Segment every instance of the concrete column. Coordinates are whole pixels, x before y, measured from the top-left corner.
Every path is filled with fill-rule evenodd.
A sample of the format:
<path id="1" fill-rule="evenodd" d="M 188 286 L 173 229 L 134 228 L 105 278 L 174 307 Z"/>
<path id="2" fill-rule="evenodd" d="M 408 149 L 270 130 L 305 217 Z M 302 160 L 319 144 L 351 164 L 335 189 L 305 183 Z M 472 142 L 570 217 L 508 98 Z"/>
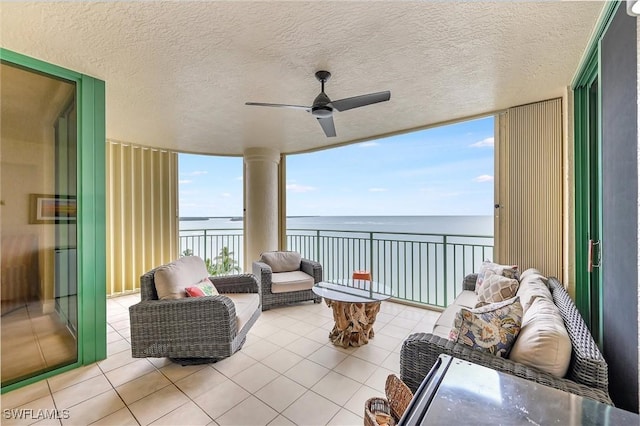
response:
<path id="1" fill-rule="evenodd" d="M 250 271 L 252 262 L 258 259 L 262 252 L 278 249 L 278 165 L 280 155 L 278 151 L 268 148 L 249 148 L 244 151 L 245 177 L 244 187 L 245 195 L 244 234 L 246 251 L 245 252 L 245 271 Z"/>

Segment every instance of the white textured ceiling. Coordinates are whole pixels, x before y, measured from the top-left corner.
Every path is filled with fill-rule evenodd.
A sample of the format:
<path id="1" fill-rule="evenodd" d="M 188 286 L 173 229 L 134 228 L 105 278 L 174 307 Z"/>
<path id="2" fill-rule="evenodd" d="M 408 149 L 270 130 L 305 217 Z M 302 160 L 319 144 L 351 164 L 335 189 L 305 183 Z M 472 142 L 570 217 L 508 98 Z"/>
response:
<path id="1" fill-rule="evenodd" d="M 186 152 L 239 155 L 245 148 L 267 146 L 287 153 L 314 149 L 417 128 L 562 95 L 563 88 L 569 85 L 603 5 L 599 2 L 370 2 L 297 1 L 223 2 L 152 1 L 148 2 L 2 2 L 0 14 L 0 44 L 5 48 L 105 80 L 107 87 L 107 138 Z M 326 138 L 316 120 L 305 111 L 244 106 L 246 101 L 310 105 L 321 89 L 313 74 L 323 68 L 334 74 L 325 90 L 333 100 L 390 89 L 391 101 L 334 114 L 337 138 Z"/>

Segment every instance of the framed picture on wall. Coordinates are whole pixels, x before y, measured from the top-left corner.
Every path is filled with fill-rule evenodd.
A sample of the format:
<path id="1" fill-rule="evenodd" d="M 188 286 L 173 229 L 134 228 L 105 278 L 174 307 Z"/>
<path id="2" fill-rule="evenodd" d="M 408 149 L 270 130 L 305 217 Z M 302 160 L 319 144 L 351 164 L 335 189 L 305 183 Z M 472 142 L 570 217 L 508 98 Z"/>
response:
<path id="1" fill-rule="evenodd" d="M 29 198 L 30 206 L 29 210 L 30 214 L 29 223 L 34 224 L 47 224 L 72 223 L 76 221 L 77 215 L 77 201 L 75 196 L 36 194 L 30 194 Z"/>

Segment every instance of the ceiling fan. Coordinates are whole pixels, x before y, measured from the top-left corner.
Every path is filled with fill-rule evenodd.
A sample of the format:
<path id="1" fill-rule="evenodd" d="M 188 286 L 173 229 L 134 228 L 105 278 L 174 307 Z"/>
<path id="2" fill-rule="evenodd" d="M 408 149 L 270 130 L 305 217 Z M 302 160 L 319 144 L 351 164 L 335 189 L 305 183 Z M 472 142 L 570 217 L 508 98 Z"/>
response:
<path id="1" fill-rule="evenodd" d="M 386 101 L 390 100 L 390 91 L 372 93 L 333 101 L 325 94 L 324 89 L 325 83 L 331 78 L 331 73 L 327 71 L 322 70 L 316 72 L 315 76 L 321 83 L 321 92 L 314 100 L 312 106 L 307 106 L 280 104 L 251 102 L 246 102 L 245 105 L 258 106 L 279 107 L 286 108 L 301 109 L 311 113 L 318 121 L 327 137 L 335 137 L 336 133 L 333 118 L 333 110 L 342 112 L 351 109 Z"/>

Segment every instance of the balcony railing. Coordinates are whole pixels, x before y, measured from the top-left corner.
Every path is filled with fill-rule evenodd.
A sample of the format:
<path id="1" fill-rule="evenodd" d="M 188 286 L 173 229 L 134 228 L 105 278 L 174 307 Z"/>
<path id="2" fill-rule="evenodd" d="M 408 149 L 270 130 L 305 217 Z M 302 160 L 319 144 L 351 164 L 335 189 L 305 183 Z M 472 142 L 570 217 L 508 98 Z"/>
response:
<path id="1" fill-rule="evenodd" d="M 402 300 L 441 307 L 447 307 L 461 290 L 464 275 L 478 270 L 483 260 L 493 258 L 493 236 L 468 235 L 420 234 L 412 233 L 287 229 L 287 245 L 289 249 L 300 252 L 303 257 L 318 261 L 323 265 L 323 275 L 325 280 L 349 278 L 354 270 L 369 270 L 374 280 L 391 289 L 392 296 Z M 180 251 L 189 249 L 193 254 L 213 259 L 226 245 L 239 265 L 243 265 L 243 241 L 242 230 L 208 230 L 180 231 Z"/>

